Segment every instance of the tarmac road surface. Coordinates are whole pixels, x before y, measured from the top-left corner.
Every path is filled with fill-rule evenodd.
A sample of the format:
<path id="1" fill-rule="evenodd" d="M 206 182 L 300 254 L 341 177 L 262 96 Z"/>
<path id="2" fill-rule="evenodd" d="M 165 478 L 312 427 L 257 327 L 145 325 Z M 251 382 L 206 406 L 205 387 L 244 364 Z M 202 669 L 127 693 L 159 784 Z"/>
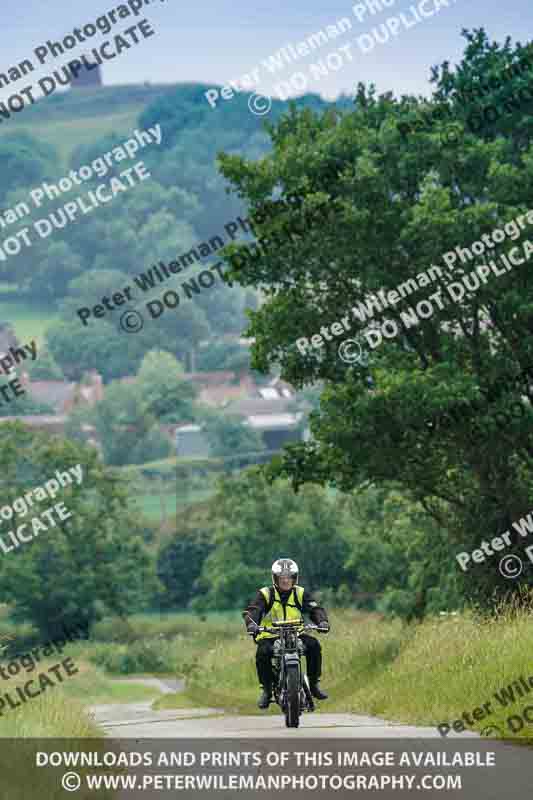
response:
<path id="1" fill-rule="evenodd" d="M 261 737 L 276 738 L 283 736 L 335 738 L 441 738 L 435 727 L 419 727 L 390 722 L 370 716 L 347 713 L 337 713 L 303 714 L 299 729 L 287 729 L 281 712 L 275 715 L 269 713 L 262 716 L 233 715 L 216 708 L 182 709 L 155 711 L 151 709 L 152 701 L 134 703 L 91 706 L 89 710 L 97 723 L 105 730 L 106 735 L 116 738 L 254 738 L 260 733 Z M 171 693 L 183 689 L 183 681 L 151 679 L 134 679 L 135 682 L 157 687 L 164 693 Z M 453 734 L 453 738 L 478 737 L 476 733 Z"/>
<path id="2" fill-rule="evenodd" d="M 205 749 L 240 748 L 241 740 L 251 741 L 241 749 L 269 749 L 287 745 L 292 740 L 338 739 L 323 749 L 382 751 L 408 751 L 410 747 L 424 751 L 493 751 L 496 759 L 492 769 L 471 767 L 461 770 L 463 784 L 454 788 L 453 795 L 459 800 L 521 800 L 530 796 L 533 783 L 533 767 L 524 748 L 493 740 L 482 739 L 475 733 L 450 734 L 443 740 L 435 727 L 419 727 L 390 722 L 370 716 L 347 713 L 303 714 L 299 729 L 286 729 L 283 714 L 268 713 L 263 716 L 235 715 L 213 708 L 153 711 L 149 702 L 92 706 L 91 710 L 95 720 L 102 728 L 106 738 L 123 740 L 122 748 L 154 751 L 158 748 L 150 740 L 161 739 L 161 750 L 178 751 L 204 747 L 197 739 L 206 740 Z M 121 790 L 116 794 L 117 800 L 145 800 L 169 795 L 149 789 L 141 791 L 136 789 Z M 151 679 L 132 679 L 155 686 L 165 693 L 176 692 L 184 687 L 181 681 Z M 403 788 L 380 791 L 381 800 L 402 800 L 412 796 L 412 790 Z M 239 798 L 265 796 L 260 792 L 230 791 L 216 792 L 220 797 L 235 800 Z M 424 800 L 440 800 L 443 794 L 441 785 L 416 794 Z M 214 791 L 180 790 L 182 798 L 214 797 Z M 334 792 L 339 799 L 353 797 L 353 787 Z M 328 799 L 333 795 L 330 790 L 312 792 L 317 800 Z M 146 775 L 162 772 L 161 768 L 154 766 L 140 769 Z M 449 770 L 438 767 L 424 771 L 449 774 Z M 281 800 L 294 796 L 282 790 L 278 792 Z M 418 781 L 424 769 L 410 770 Z M 376 766 L 372 771 L 377 775 L 384 774 L 384 768 Z M 213 768 L 205 766 L 199 774 L 206 774 Z M 248 773 L 257 775 L 262 768 L 254 768 Z M 351 747 L 341 740 L 353 739 Z M 227 744 L 215 744 L 220 739 L 227 740 Z M 359 794 L 371 794 L 370 788 Z M 310 742 L 308 746 L 316 750 L 316 745 Z M 454 745 L 451 739 L 463 741 Z M 460 773 L 458 768 L 451 773 Z"/>

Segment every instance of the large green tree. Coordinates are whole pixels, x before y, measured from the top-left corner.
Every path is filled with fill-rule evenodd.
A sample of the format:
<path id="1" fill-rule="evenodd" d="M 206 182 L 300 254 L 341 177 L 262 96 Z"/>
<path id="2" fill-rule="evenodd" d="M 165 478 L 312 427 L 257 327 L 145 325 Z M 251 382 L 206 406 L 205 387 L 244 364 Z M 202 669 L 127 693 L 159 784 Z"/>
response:
<path id="1" fill-rule="evenodd" d="M 527 50 L 489 42 L 483 31 L 465 34 L 468 43 L 463 60 L 453 71 L 447 63 L 434 69 L 435 97 L 430 100 L 404 96 L 399 100 L 359 85 L 353 113 L 297 111 L 295 107 L 271 130 L 273 154 L 255 164 L 229 154 L 221 158 L 223 174 L 266 220 L 257 227 L 263 247 L 251 258 L 233 246 L 230 278 L 245 286 L 264 287 L 267 301 L 253 316 L 247 334 L 255 338 L 252 366 L 265 371 L 279 364 L 282 377 L 299 386 L 324 381 L 320 410 L 312 419 L 313 441 L 295 447 L 274 465 L 273 474 L 289 474 L 296 487 L 307 481 L 332 484 L 348 491 L 365 480 L 399 482 L 447 532 L 456 549 L 474 549 L 484 535 L 499 533 L 530 509 L 533 462 L 528 445 L 533 419 L 529 401 L 501 433 L 494 416 L 518 397 L 506 393 L 478 413 L 479 435 L 470 437 L 468 414 L 451 426 L 435 428 L 420 423 L 465 401 L 471 402 L 525 368 L 532 360 L 533 272 L 526 266 L 490 280 L 456 304 L 444 300 L 444 309 L 412 328 L 402 322 L 401 314 L 439 288 L 446 299 L 446 285 L 485 261 L 486 255 L 447 271 L 441 255 L 468 245 L 527 211 L 533 201 L 533 150 L 524 131 L 531 131 L 530 103 L 522 103 L 510 131 L 505 120 L 474 133 L 459 114 L 452 127 L 461 135 L 454 144 L 445 139 L 451 124 L 445 114 L 430 127 L 402 137 L 399 124 L 419 113 L 430 111 L 447 98 L 454 109 L 454 86 L 473 83 L 520 60 Z M 350 310 L 380 288 L 391 289 L 427 270 L 432 263 L 443 267 L 442 277 L 414 298 L 404 296 L 381 316 L 397 322 L 402 335 L 374 350 L 371 367 L 347 365 L 337 354 L 339 338 L 301 355 L 294 341 L 320 332 L 320 328 L 349 315 L 351 338 L 365 327 Z M 506 591 L 509 587 L 492 563 L 469 576 L 466 592 L 487 597 L 495 587 Z M 528 79 L 522 73 L 494 92 L 490 102 L 499 103 Z M 508 238 L 490 255 L 507 252 L 518 243 Z M 301 204 L 283 203 L 291 194 L 305 198 Z M 367 387 L 370 372 L 375 389 Z"/>
<path id="2" fill-rule="evenodd" d="M 15 133 L 10 131 L 3 134 L 0 144 L 0 167 L 2 175 L 2 184 L 0 188 L 0 204 L 9 206 L 16 199 L 10 194 L 23 187 L 30 189 L 36 187 L 46 179 L 52 178 L 56 172 L 59 160 L 57 152 L 54 147 L 43 143 L 26 132 L 20 130 Z"/>
<path id="3" fill-rule="evenodd" d="M 274 560 L 283 556 L 294 558 L 300 566 L 302 582 L 308 589 L 341 585 L 345 576 L 344 564 L 349 552 L 349 540 L 345 533 L 347 518 L 339 501 L 327 496 L 325 491 L 317 487 L 305 487 L 297 497 L 285 481 L 271 487 L 255 466 L 230 478 L 222 479 L 217 494 L 210 502 L 214 549 L 206 559 L 198 587 L 205 595 L 207 604 L 215 608 L 232 608 L 246 605 L 257 589 L 270 582 L 270 567 Z"/>
<path id="4" fill-rule="evenodd" d="M 185 379 L 184 367 L 170 354 L 163 351 L 151 351 L 145 355 L 138 371 L 136 387 L 142 397 L 148 412 L 160 421 L 165 423 L 192 422 L 195 417 L 195 409 L 194 404 L 197 394 L 196 388 L 190 381 Z"/>
<path id="5" fill-rule="evenodd" d="M 143 545 L 137 515 L 131 511 L 126 492 L 99 461 L 93 449 L 62 439 L 32 432 L 18 423 L 2 425 L 2 506 L 10 505 L 18 497 L 54 478 L 56 469 L 62 472 L 81 464 L 83 481 L 61 489 L 56 498 L 37 503 L 24 518 L 18 517 L 19 524 L 62 501 L 72 516 L 64 521 L 56 521 L 56 525 L 11 552 L 3 554 L 0 563 L 1 600 L 8 603 L 14 621 L 29 620 L 46 636 L 60 633 L 61 625 L 72 628 L 82 621 L 91 624 L 106 614 L 120 614 L 145 606 L 147 598 L 157 585 L 152 560 Z M 2 537 L 14 526 L 11 522 L 2 521 Z"/>
<path id="6" fill-rule="evenodd" d="M 198 590 L 197 583 L 205 561 L 212 549 L 212 527 L 206 522 L 203 503 L 191 508 L 188 513 L 178 516 L 176 532 L 161 548 L 158 555 L 157 566 L 158 577 L 164 586 L 159 605 L 163 608 L 186 608 Z"/>
<path id="7" fill-rule="evenodd" d="M 68 433 L 79 439 L 83 437 L 83 423 L 94 423 L 106 463 L 115 466 L 145 462 L 168 457 L 172 451 L 172 445 L 168 437 L 161 430 L 161 423 L 192 422 L 196 412 L 194 402 L 197 392 L 190 382 L 184 378 L 183 368 L 173 356 L 165 352 L 153 351 L 146 355 L 134 380 L 126 382 L 113 381 L 105 390 L 103 399 L 91 410 L 74 413 L 71 417 Z"/>
<path id="8" fill-rule="evenodd" d="M 381 610 L 409 616 L 423 616 L 425 612 L 433 613 L 455 609 L 462 605 L 460 587 L 461 581 L 454 557 L 453 545 L 449 542 L 446 530 L 425 514 L 422 507 L 392 485 L 369 485 L 350 495 L 346 501 L 350 520 L 346 534 L 350 542 L 350 552 L 345 565 L 349 585 L 356 586 L 358 597 L 370 595 L 373 602 L 366 600 L 366 604 Z"/>

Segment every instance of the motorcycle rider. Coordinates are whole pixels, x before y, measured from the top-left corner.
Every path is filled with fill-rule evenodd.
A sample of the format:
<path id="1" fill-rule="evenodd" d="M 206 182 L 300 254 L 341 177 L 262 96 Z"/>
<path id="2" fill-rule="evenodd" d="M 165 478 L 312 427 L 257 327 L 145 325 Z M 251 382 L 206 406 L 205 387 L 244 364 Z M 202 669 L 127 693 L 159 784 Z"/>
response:
<path id="1" fill-rule="evenodd" d="M 272 695 L 273 674 L 271 662 L 275 635 L 265 632 L 256 634 L 256 625 L 270 626 L 273 621 L 291 620 L 303 622 L 302 613 L 308 613 L 312 622 L 318 625 L 323 632 L 329 632 L 330 627 L 326 611 L 313 598 L 310 592 L 297 585 L 298 575 L 298 566 L 292 559 L 282 558 L 272 563 L 272 586 L 264 587 L 258 591 L 254 599 L 242 613 L 248 634 L 252 636 L 257 646 L 256 657 L 256 666 L 258 677 L 262 690 L 258 703 L 259 708 L 264 709 L 268 708 Z M 300 637 L 304 644 L 307 663 L 307 670 L 312 696 L 320 700 L 325 700 L 328 696 L 319 686 L 322 661 L 321 645 L 316 638 L 304 633 Z"/>

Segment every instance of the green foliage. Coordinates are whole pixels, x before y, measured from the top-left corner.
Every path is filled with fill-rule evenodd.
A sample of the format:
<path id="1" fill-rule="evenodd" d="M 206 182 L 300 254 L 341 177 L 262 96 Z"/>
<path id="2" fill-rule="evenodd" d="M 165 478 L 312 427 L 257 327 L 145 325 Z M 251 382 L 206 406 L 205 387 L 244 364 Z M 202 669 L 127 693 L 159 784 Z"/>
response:
<path id="1" fill-rule="evenodd" d="M 260 434 L 244 424 L 243 418 L 237 415 L 219 413 L 210 410 L 209 412 L 204 412 L 204 430 L 210 446 L 212 457 L 227 457 L 250 453 L 256 453 L 266 449 Z"/>
<path id="2" fill-rule="evenodd" d="M 519 153 L 528 149 L 532 141 L 533 100 L 528 99 L 526 88 L 529 84 L 533 63 L 533 49 L 530 43 L 524 47 L 518 42 L 514 48 L 508 36 L 502 46 L 491 43 L 484 28 L 463 32 L 467 44 L 463 57 L 452 71 L 448 61 L 433 69 L 431 81 L 435 86 L 434 100 L 449 105 L 452 118 L 458 120 L 466 127 L 480 132 L 484 141 L 493 141 L 501 137 L 508 141 L 515 165 L 520 164 Z M 491 105 L 501 112 L 496 120 L 493 114 L 478 113 Z M 518 96 L 518 108 L 509 103 Z M 508 70 L 512 66 L 520 66 L 521 70 Z M 481 86 L 489 91 L 478 91 Z"/>
<path id="3" fill-rule="evenodd" d="M 98 324 L 86 327 L 77 318 L 68 322 L 59 321 L 51 325 L 46 332 L 47 347 L 56 361 L 61 367 L 66 377 L 71 380 L 79 381 L 83 374 L 91 370 L 97 370 L 106 382 L 122 376 L 135 374 L 144 352 L 142 341 L 135 336 L 129 336 L 116 330 L 111 324 L 103 319 L 97 320 Z"/>
<path id="4" fill-rule="evenodd" d="M 170 457 L 173 451 L 172 443 L 167 435 L 165 435 L 159 428 L 154 427 L 133 447 L 128 462 L 135 464 L 141 464 L 147 461 Z"/>
<path id="5" fill-rule="evenodd" d="M 70 281 L 68 285 L 69 295 L 63 302 L 62 307 L 63 314 L 67 318 L 72 318 L 78 308 L 85 306 L 91 308 L 102 301 L 103 296 L 111 297 L 113 293 L 119 291 L 128 284 L 129 278 L 126 274 L 116 269 L 99 269 L 97 270 L 89 270 L 82 275 Z"/>
<path id="6" fill-rule="evenodd" d="M 21 187 L 33 187 L 54 174 L 57 154 L 54 148 L 43 144 L 26 132 L 12 132 L 0 137 L 0 168 L 3 180 L 0 190 L 0 203 L 2 207 L 9 205 L 10 198 L 9 193 L 15 191 Z"/>
<path id="7" fill-rule="evenodd" d="M 64 471 L 69 467 L 81 463 L 83 470 L 82 485 L 74 484 L 61 490 L 61 499 L 72 516 L 4 557 L 0 566 L 1 600 L 10 604 L 14 621 L 30 619 L 44 637 L 57 634 L 62 624 L 71 628 L 84 621 L 90 625 L 108 612 L 122 613 L 142 604 L 149 593 L 155 590 L 157 582 L 151 561 L 141 542 L 137 518 L 129 511 L 127 495 L 101 465 L 93 450 L 59 438 L 31 432 L 18 423 L 3 425 L 3 445 L 0 457 L 1 463 L 3 504 L 10 504 L 17 497 L 49 480 L 56 469 Z"/>
<path id="8" fill-rule="evenodd" d="M 244 606 L 259 586 L 270 582 L 269 569 L 272 562 L 283 555 L 293 557 L 300 565 L 302 585 L 317 590 L 325 606 L 377 608 L 384 613 L 420 619 L 426 614 L 463 607 L 453 549 L 444 531 L 431 520 L 421 506 L 392 486 L 378 488 L 368 485 L 349 495 L 335 494 L 309 485 L 295 495 L 287 484 L 277 480 L 270 488 L 257 468 L 220 480 L 217 493 L 207 504 L 208 519 L 180 520 L 176 536 L 160 553 L 158 563 L 159 576 L 167 588 L 168 602 L 188 603 L 196 611 Z"/>
<path id="9" fill-rule="evenodd" d="M 456 122 L 463 138 L 455 146 L 442 136 L 449 123 L 445 119 L 403 138 L 398 125 L 415 113 L 431 111 L 446 97 L 458 111 L 457 88 L 492 74 L 524 52 L 520 45 L 490 43 L 483 32 L 464 33 L 468 42 L 462 63 L 453 70 L 447 62 L 434 70 L 435 97 L 430 101 L 403 96 L 399 101 L 359 85 L 354 112 L 340 115 L 333 110 L 320 115 L 294 107 L 271 131 L 273 153 L 255 164 L 237 155 L 221 156 L 222 172 L 257 211 L 270 210 L 259 234 L 280 243 L 253 259 L 235 259 L 227 277 L 246 287 L 271 286 L 245 334 L 254 338 L 252 366 L 265 372 L 279 364 L 282 377 L 297 387 L 324 381 L 319 410 L 312 416 L 312 439 L 306 444 L 293 445 L 269 472 L 273 476 L 289 476 L 296 488 L 309 481 L 350 491 L 365 481 L 398 483 L 440 527 L 451 551 L 475 548 L 486 531 L 502 532 L 530 509 L 533 468 L 529 447 L 533 418 L 530 402 L 524 405 L 524 417 L 513 418 L 502 435 L 502 446 L 494 448 L 495 416 L 509 401 L 499 399 L 478 415 L 480 434 L 472 439 L 469 418 L 435 432 L 420 422 L 487 391 L 490 385 L 503 384 L 532 360 L 533 344 L 531 335 L 533 272 L 526 267 L 489 281 L 459 304 L 446 303 L 445 286 L 464 272 L 459 263 L 454 276 L 446 268 L 429 289 L 401 299 L 381 315 L 398 323 L 402 335 L 376 349 L 369 367 L 354 368 L 339 359 L 335 339 L 303 357 L 293 344 L 348 314 L 352 336 L 365 327 L 349 310 L 381 288 L 392 289 L 442 261 L 442 254 L 481 239 L 482 235 L 526 212 L 532 206 L 533 164 L 531 103 L 523 103 L 515 115 L 475 133 Z M 488 600 L 494 591 L 507 593 L 509 586 L 494 564 L 469 575 L 461 590 L 468 596 Z M 416 327 L 407 328 L 399 315 L 440 288 L 446 305 Z M 277 187 L 285 198 L 290 195 L 306 196 L 300 208 L 270 201 Z M 497 95 L 506 95 L 524 84 L 525 76 L 517 77 Z M 508 252 L 516 243 L 507 239 L 497 252 Z M 389 558 L 390 545 L 382 542 L 380 556 Z M 371 374 L 375 389 L 369 390 L 367 380 Z"/>
<path id="10" fill-rule="evenodd" d="M 226 196 L 226 183 L 218 172 L 217 153 L 222 146 L 254 158 L 266 154 L 270 145 L 261 119 L 249 113 L 246 94 L 239 94 L 221 115 L 213 115 L 203 96 L 208 87 L 202 84 L 188 84 L 169 87 L 104 87 L 97 91 L 55 95 L 44 105 L 27 109 L 23 121 L 39 128 L 39 137 L 57 142 L 62 152 L 75 150 L 66 164 L 55 149 L 37 142 L 17 125 L 17 133 L 0 131 L 0 159 L 3 163 L 4 190 L 10 203 L 27 200 L 28 191 L 45 179 L 56 181 L 70 170 L 89 163 L 123 140 L 126 130 L 161 124 L 164 132 L 162 145 L 145 148 L 142 155 L 152 179 L 115 198 L 111 216 L 98 209 L 45 239 L 39 239 L 16 255 L 16 271 L 11 260 L 0 267 L 0 277 L 16 282 L 19 294 L 61 305 L 62 322 L 49 333 L 49 348 L 68 379 L 77 380 L 88 369 L 99 369 L 106 382 L 135 373 L 143 356 L 151 349 L 165 349 L 192 368 L 191 352 L 205 339 L 227 333 L 238 334 L 246 321 L 245 308 L 257 308 L 258 294 L 235 285 L 206 291 L 156 320 L 147 320 L 143 331 L 131 337 L 117 330 L 122 307 L 83 326 L 75 311 L 81 306 L 91 307 L 133 282 L 133 277 L 160 261 L 168 263 L 201 242 L 223 232 L 225 223 L 246 211 L 242 201 Z M 131 163 L 119 163 L 103 176 L 79 186 L 81 196 Z M 145 301 L 160 296 L 162 287 L 141 296 L 134 286 L 134 303 L 142 313 Z M 322 110 L 330 105 L 316 96 L 306 96 L 301 103 Z M 41 217 L 57 210 L 58 200 L 44 201 L 38 210 Z M 228 362 L 227 368 L 244 368 L 248 358 L 241 352 Z M 277 119 L 287 105 L 275 100 L 270 118 Z M 179 286 L 180 275 L 165 282 L 165 290 Z M 132 112 L 144 107 L 140 120 L 133 124 Z"/>
<path id="11" fill-rule="evenodd" d="M 39 241 L 31 250 L 34 261 L 33 271 L 25 277 L 22 269 L 20 277 L 24 279 L 24 284 L 34 296 L 54 302 L 64 293 L 66 286 L 75 276 L 79 276 L 83 269 L 83 260 L 75 251 L 68 242 L 57 239 Z M 25 251 L 23 258 L 29 256 Z"/>
<path id="12" fill-rule="evenodd" d="M 64 430 L 66 438 L 85 444 L 91 436 L 87 428 L 88 426 L 92 426 L 94 421 L 93 409 L 82 406 L 72 409 L 65 422 Z"/>
<path id="13" fill-rule="evenodd" d="M 183 367 L 172 354 L 162 351 L 150 351 L 144 357 L 138 372 L 136 387 L 142 395 L 148 412 L 153 415 L 161 422 L 171 423 L 192 421 L 195 415 L 194 410 L 194 402 L 198 392 L 190 381 L 185 380 Z M 143 459 L 146 461 L 155 460 L 157 457 Z"/>
<path id="14" fill-rule="evenodd" d="M 185 608 L 193 597 L 197 588 L 196 583 L 201 573 L 206 558 L 212 550 L 211 532 L 202 520 L 194 516 L 190 518 L 178 517 L 176 534 L 161 548 L 158 557 L 158 577 L 166 589 L 161 595 L 159 603 L 162 608 Z"/>
<path id="15" fill-rule="evenodd" d="M 266 153 L 270 145 L 261 120 L 248 112 L 247 95 L 236 97 L 226 115 L 212 115 L 203 95 L 207 86 L 189 84 L 172 87 L 106 87 L 98 92 L 72 93 L 51 97 L 47 108 L 28 108 L 24 120 L 38 127 L 44 137 L 60 141 L 61 151 L 65 151 L 64 135 L 69 124 L 75 132 L 68 149 L 75 148 L 67 165 L 54 149 L 36 142 L 25 131 L 0 135 L 0 160 L 4 159 L 4 186 L 10 203 L 27 200 L 28 191 L 45 178 L 56 181 L 70 170 L 89 163 L 123 140 L 124 127 L 118 112 L 123 111 L 125 123 L 140 103 L 155 101 L 145 108 L 137 127 L 161 124 L 164 132 L 162 144 L 142 151 L 152 179 L 115 198 L 111 216 L 98 209 L 45 239 L 39 239 L 16 255 L 16 272 L 11 261 L 0 267 L 0 277 L 16 282 L 20 294 L 61 306 L 61 320 L 48 331 L 48 348 L 68 379 L 77 381 L 86 370 L 97 369 L 106 382 L 135 373 L 143 356 L 151 349 L 165 349 L 193 370 L 193 352 L 206 338 L 228 333 L 237 334 L 246 322 L 245 307 L 257 308 L 258 292 L 217 285 L 155 320 L 147 320 L 142 332 L 128 336 L 118 329 L 123 306 L 84 326 L 76 314 L 78 307 L 92 307 L 129 284 L 133 286 L 134 304 L 145 315 L 144 302 L 161 297 L 162 286 L 142 295 L 134 285 L 132 277 L 151 268 L 159 260 L 167 263 L 213 236 L 222 233 L 225 223 L 246 211 L 241 201 L 226 197 L 225 182 L 218 172 L 216 157 L 219 147 L 228 147 L 255 158 Z M 114 164 L 108 174 L 82 184 L 80 195 L 109 180 L 129 163 Z M 225 369 L 246 369 L 249 358 L 243 350 L 229 355 Z M 58 200 L 44 200 L 39 209 L 40 217 L 57 210 Z M 308 97 L 303 103 L 322 108 L 329 105 L 317 97 Z M 179 288 L 180 275 L 165 282 L 164 289 Z M 277 118 L 286 105 L 276 100 L 271 116 Z M 59 132 L 56 138 L 48 130 L 56 119 Z M 92 135 L 78 129 L 80 117 Z"/>
<path id="16" fill-rule="evenodd" d="M 391 616 L 408 617 L 413 614 L 414 604 L 413 594 L 403 589 L 389 589 L 381 599 L 377 606 L 378 611 Z"/>
<path id="17" fill-rule="evenodd" d="M 135 381 L 131 383 L 112 382 L 105 390 L 103 399 L 91 412 L 71 416 L 70 428 L 78 438 L 82 437 L 81 424 L 93 421 L 103 448 L 105 461 L 110 465 L 138 464 L 168 457 L 172 452 L 172 442 L 160 429 L 160 424 L 192 420 L 194 416 L 194 399 L 197 391 L 183 376 L 183 368 L 170 353 L 153 351 L 148 353 L 144 358 Z"/>
<path id="18" fill-rule="evenodd" d="M 297 496 L 281 481 L 270 488 L 255 467 L 232 477 L 221 479 L 218 494 L 208 503 L 212 511 L 213 541 L 215 548 L 205 562 L 199 586 L 206 594 L 210 607 L 220 609 L 246 605 L 259 587 L 270 582 L 270 567 L 274 560 L 285 555 L 295 559 L 300 566 L 302 583 L 309 588 L 340 584 L 345 576 L 344 563 L 349 553 L 349 542 L 343 531 L 347 520 L 341 504 L 330 499 L 323 490 L 308 486 Z"/>
<path id="19" fill-rule="evenodd" d="M 354 525 L 351 530 L 351 551 L 346 565 L 359 591 L 380 595 L 389 589 L 400 589 L 408 591 L 412 596 L 432 585 L 439 585 L 443 574 L 453 571 L 452 553 L 443 549 L 446 539 L 436 524 L 431 521 L 420 506 L 390 486 L 378 487 L 370 486 L 350 496 L 348 500 Z"/>
<path id="20" fill-rule="evenodd" d="M 48 380 L 53 381 L 60 381 L 64 380 L 64 375 L 61 369 L 49 351 L 45 348 L 41 348 L 38 353 L 38 358 L 34 361 L 25 362 L 25 368 L 29 375 L 31 380 L 38 381 Z"/>
<path id="21" fill-rule="evenodd" d="M 136 641 L 126 646 L 122 645 L 98 645 L 91 654 L 91 661 L 96 664 L 115 674 L 126 675 L 136 673 L 147 673 L 151 674 L 169 671 L 169 652 L 174 648 L 159 639 L 147 641 Z"/>
<path id="22" fill-rule="evenodd" d="M 134 448 L 139 446 L 152 429 L 156 423 L 155 418 L 148 413 L 141 394 L 135 386 L 113 382 L 105 389 L 104 398 L 93 410 L 92 415 L 99 439 L 102 444 L 105 462 L 110 465 L 119 466 L 131 462 L 132 452 Z"/>
<path id="23" fill-rule="evenodd" d="M 196 366 L 199 371 L 206 371 L 225 370 L 239 372 L 250 371 L 250 356 L 249 349 L 241 345 L 237 342 L 215 342 L 209 342 L 209 346 L 199 349 L 197 355 Z"/>

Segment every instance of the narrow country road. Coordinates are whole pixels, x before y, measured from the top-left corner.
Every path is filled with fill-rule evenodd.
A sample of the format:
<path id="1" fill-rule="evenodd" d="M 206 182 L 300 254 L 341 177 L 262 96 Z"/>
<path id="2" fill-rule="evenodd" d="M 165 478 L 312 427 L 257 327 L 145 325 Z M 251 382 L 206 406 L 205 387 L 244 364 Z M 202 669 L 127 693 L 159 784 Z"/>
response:
<path id="1" fill-rule="evenodd" d="M 299 729 L 286 729 L 282 714 L 258 716 L 233 715 L 216 708 L 192 709 L 188 708 L 156 711 L 151 709 L 152 701 L 123 704 L 101 705 L 89 707 L 96 723 L 100 725 L 108 736 L 119 738 L 256 738 L 260 727 L 261 737 L 276 738 L 282 736 L 337 738 L 441 738 L 435 727 L 419 727 L 390 722 L 370 716 L 346 713 L 303 714 Z M 162 693 L 171 693 L 184 689 L 183 681 L 178 680 L 149 678 L 145 679 L 134 679 L 135 682 L 159 688 Z M 478 738 L 473 732 L 453 736 Z"/>
<path id="2" fill-rule="evenodd" d="M 413 749 L 420 748 L 425 751 L 455 750 L 449 739 L 479 739 L 477 734 L 467 732 L 447 737 L 447 746 L 435 727 L 418 727 L 391 722 L 363 715 L 344 713 L 304 714 L 298 729 L 286 729 L 282 714 L 267 714 L 263 716 L 233 715 L 214 708 L 155 711 L 151 709 L 152 701 L 135 703 L 92 706 L 90 710 L 106 737 L 127 740 L 126 749 L 142 750 L 145 745 L 150 751 L 156 749 L 151 739 L 167 740 L 160 745 L 170 752 L 198 748 L 197 739 L 212 740 L 205 745 L 208 751 L 219 739 L 253 740 L 254 748 L 267 752 L 269 747 L 265 740 L 272 741 L 270 747 L 276 749 L 279 741 L 310 739 L 354 739 L 354 751 L 360 746 L 367 752 L 390 750 L 409 750 L 403 739 L 426 739 L 417 745 L 413 742 Z M 532 776 L 524 761 L 524 749 L 500 741 L 482 742 L 471 750 L 494 751 L 496 769 L 468 768 L 461 770 L 463 783 L 455 787 L 454 795 L 459 799 L 472 800 L 519 800 L 530 795 Z M 157 688 L 164 694 L 183 690 L 183 681 L 151 678 L 132 680 Z M 119 791 L 116 800 L 145 800 L 160 793 L 143 787 Z M 412 767 L 411 772 L 417 782 L 416 789 L 427 789 L 422 795 L 429 800 L 440 800 L 442 785 L 432 788 L 420 786 L 420 782 L 426 767 Z M 411 791 L 397 791 L 386 787 L 380 796 L 391 799 L 406 796 Z M 211 797 L 213 792 L 192 790 L 182 792 L 183 797 Z M 260 794 L 232 791 L 222 793 L 230 800 Z M 153 766 L 136 773 L 148 776 L 162 773 L 161 767 Z M 245 773 L 257 777 L 265 767 L 252 766 Z M 340 741 L 329 745 L 333 751 L 337 747 L 346 748 L 346 744 Z M 317 791 L 317 800 L 330 797 L 331 793 Z M 335 792 L 340 797 L 352 796 L 353 790 Z M 202 775 L 218 770 L 215 766 L 202 768 Z M 290 793 L 280 791 L 281 797 L 291 797 Z M 380 775 L 384 769 L 377 767 L 374 774 Z M 427 739 L 437 740 L 431 745 Z M 222 742 L 217 748 L 224 750 Z M 436 768 L 437 772 L 449 771 Z M 363 740 L 359 746 L 355 740 Z"/>

